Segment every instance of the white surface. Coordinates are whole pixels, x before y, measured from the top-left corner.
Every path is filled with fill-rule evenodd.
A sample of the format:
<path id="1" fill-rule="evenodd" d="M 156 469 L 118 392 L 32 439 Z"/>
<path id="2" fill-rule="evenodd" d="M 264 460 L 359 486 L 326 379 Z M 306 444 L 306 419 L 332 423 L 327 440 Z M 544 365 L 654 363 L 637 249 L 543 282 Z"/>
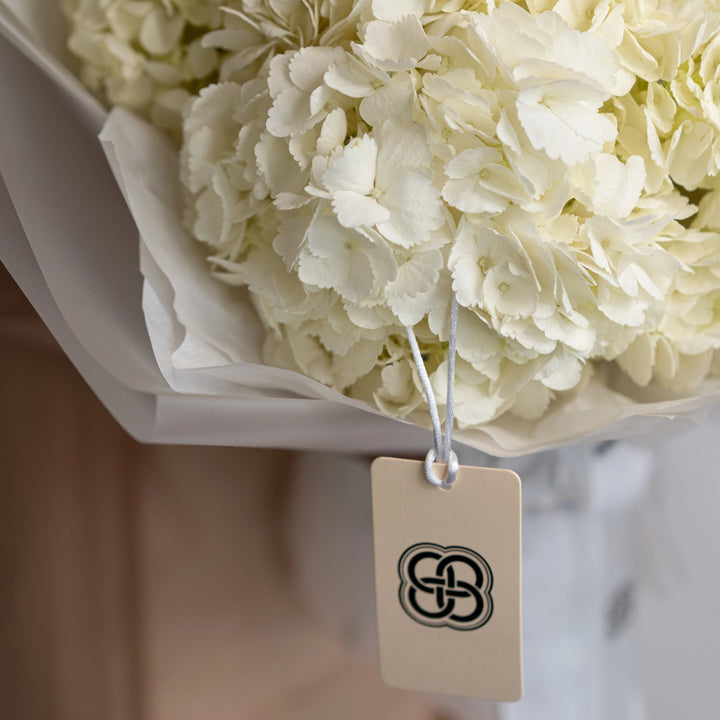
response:
<path id="1" fill-rule="evenodd" d="M 720 521 L 720 413 L 716 412 L 707 425 L 655 438 L 657 467 L 653 481 L 651 506 L 654 534 L 658 540 L 660 566 L 655 568 L 650 586 L 643 592 L 638 627 L 640 673 L 646 690 L 649 720 L 670 720 L 720 717 L 720 619 L 718 613 L 718 599 L 720 595 Z"/>

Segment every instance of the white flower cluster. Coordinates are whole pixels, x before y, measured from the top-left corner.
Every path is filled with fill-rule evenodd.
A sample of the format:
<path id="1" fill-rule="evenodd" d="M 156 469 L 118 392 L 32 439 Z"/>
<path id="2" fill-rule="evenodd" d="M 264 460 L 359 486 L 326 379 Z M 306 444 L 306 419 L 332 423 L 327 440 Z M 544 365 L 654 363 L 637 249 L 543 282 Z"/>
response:
<path id="1" fill-rule="evenodd" d="M 449 305 L 453 291 L 460 306 L 457 342 L 456 415 L 460 427 L 482 424 L 508 410 L 526 418 L 540 417 L 557 395 L 580 387 L 598 363 L 616 360 L 638 384 L 656 380 L 685 391 L 709 373 L 714 350 L 720 346 L 720 171 L 720 18 L 711 1 L 536 0 L 521 4 L 446 0 L 267 0 L 267 7 L 301 13 L 308 25 L 257 15 L 260 0 L 237 0 L 231 25 L 211 33 L 202 46 L 223 48 L 222 82 L 203 89 L 188 111 L 183 128 L 182 179 L 188 195 L 188 227 L 206 245 L 214 273 L 226 283 L 247 286 L 268 329 L 267 360 L 292 368 L 397 415 L 408 415 L 424 404 L 403 327 L 413 324 L 441 403 L 444 394 Z"/>
<path id="2" fill-rule="evenodd" d="M 148 116 L 160 127 L 176 130 L 180 127 L 182 106 L 192 93 L 216 79 L 219 60 L 217 50 L 203 46 L 201 38 L 208 30 L 221 25 L 220 0 L 63 0 L 70 24 L 69 49 L 81 60 L 80 77 L 87 86 L 111 105 L 121 105 Z"/>
<path id="3" fill-rule="evenodd" d="M 81 61 L 80 76 L 87 86 L 111 105 L 121 105 L 148 117 L 159 127 L 180 132 L 182 106 L 192 94 L 220 78 L 248 79 L 264 73 L 263 65 L 273 54 L 314 42 L 322 29 L 337 17 L 351 16 L 352 0 L 332 0 L 328 3 L 307 3 L 296 0 L 87 0 L 63 0 L 70 25 L 69 48 Z M 354 28 L 352 17 L 345 20 Z"/>

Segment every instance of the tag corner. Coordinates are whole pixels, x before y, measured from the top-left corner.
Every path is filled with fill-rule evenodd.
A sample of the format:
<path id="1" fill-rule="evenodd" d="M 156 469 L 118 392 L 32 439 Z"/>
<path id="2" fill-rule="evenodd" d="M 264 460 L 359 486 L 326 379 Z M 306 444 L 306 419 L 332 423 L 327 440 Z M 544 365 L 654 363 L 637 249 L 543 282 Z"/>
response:
<path id="1" fill-rule="evenodd" d="M 502 700 L 502 702 L 516 703 L 522 700 L 524 696 L 524 684 L 521 679 L 519 687 L 516 692 L 510 694 L 510 696 L 506 699 Z"/>
<path id="2" fill-rule="evenodd" d="M 522 481 L 519 475 L 516 471 L 509 469 L 503 469 L 508 476 L 512 478 L 513 482 L 520 488 L 522 487 Z"/>

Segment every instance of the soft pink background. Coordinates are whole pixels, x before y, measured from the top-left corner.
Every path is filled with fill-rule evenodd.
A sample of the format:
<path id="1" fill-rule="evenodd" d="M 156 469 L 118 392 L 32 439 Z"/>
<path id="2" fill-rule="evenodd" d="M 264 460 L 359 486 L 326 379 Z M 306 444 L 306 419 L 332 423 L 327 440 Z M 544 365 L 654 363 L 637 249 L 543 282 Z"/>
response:
<path id="1" fill-rule="evenodd" d="M 0 510 L 0 716 L 12 720 L 334 720 L 410 718 L 428 720 L 442 717 L 425 697 L 384 688 L 372 663 L 354 657 L 300 599 L 287 558 L 283 525 L 284 499 L 293 458 L 290 453 L 249 449 L 141 446 L 126 435 L 89 391 L 4 270 L 0 269 L 0 467 L 2 482 Z"/>

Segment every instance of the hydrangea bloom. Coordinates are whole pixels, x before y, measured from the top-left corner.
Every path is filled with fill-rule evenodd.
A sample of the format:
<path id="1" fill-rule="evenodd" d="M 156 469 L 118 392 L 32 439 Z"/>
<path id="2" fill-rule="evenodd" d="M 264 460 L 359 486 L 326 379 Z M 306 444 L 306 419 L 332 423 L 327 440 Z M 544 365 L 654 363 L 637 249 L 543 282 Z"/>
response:
<path id="1" fill-rule="evenodd" d="M 148 116 L 161 127 L 179 129 L 181 105 L 200 87 L 216 79 L 219 60 L 216 50 L 202 46 L 201 37 L 209 29 L 221 25 L 220 0 L 63 0 L 70 23 L 69 49 L 81 60 L 80 77 L 88 87 L 112 105 L 122 105 Z"/>
<path id="2" fill-rule="evenodd" d="M 720 18 L 713 3 L 557 0 L 494 3 L 457 0 L 339 0 L 320 3 L 266 3 L 277 14 L 259 19 L 260 0 L 238 0 L 227 26 L 208 35 L 202 46 L 222 48 L 221 82 L 204 88 L 190 107 L 184 124 L 183 181 L 188 194 L 188 227 L 207 247 L 211 267 L 223 282 L 248 286 L 268 328 L 267 361 L 295 369 L 401 417 L 418 411 L 423 403 L 403 326 L 413 324 L 441 402 L 444 394 L 448 308 L 453 291 L 459 303 L 456 417 L 460 426 L 479 425 L 506 411 L 537 418 L 556 397 L 579 387 L 600 364 L 615 360 L 637 384 L 655 380 L 684 391 L 707 375 L 720 342 L 720 257 L 718 65 Z M 304 14 L 308 24 L 288 20 L 292 12 Z"/>
<path id="3" fill-rule="evenodd" d="M 99 0 L 63 0 L 70 25 L 69 48 L 81 61 L 80 75 L 87 86 L 111 105 L 121 105 L 147 116 L 160 127 L 180 132 L 182 106 L 191 95 L 207 85 L 231 74 L 237 79 L 247 80 L 263 72 L 263 65 L 274 53 L 316 41 L 322 28 L 337 17 L 352 14 L 352 1 L 335 0 L 326 4 L 267 0 Z M 345 20 L 352 24 L 352 16 Z"/>

